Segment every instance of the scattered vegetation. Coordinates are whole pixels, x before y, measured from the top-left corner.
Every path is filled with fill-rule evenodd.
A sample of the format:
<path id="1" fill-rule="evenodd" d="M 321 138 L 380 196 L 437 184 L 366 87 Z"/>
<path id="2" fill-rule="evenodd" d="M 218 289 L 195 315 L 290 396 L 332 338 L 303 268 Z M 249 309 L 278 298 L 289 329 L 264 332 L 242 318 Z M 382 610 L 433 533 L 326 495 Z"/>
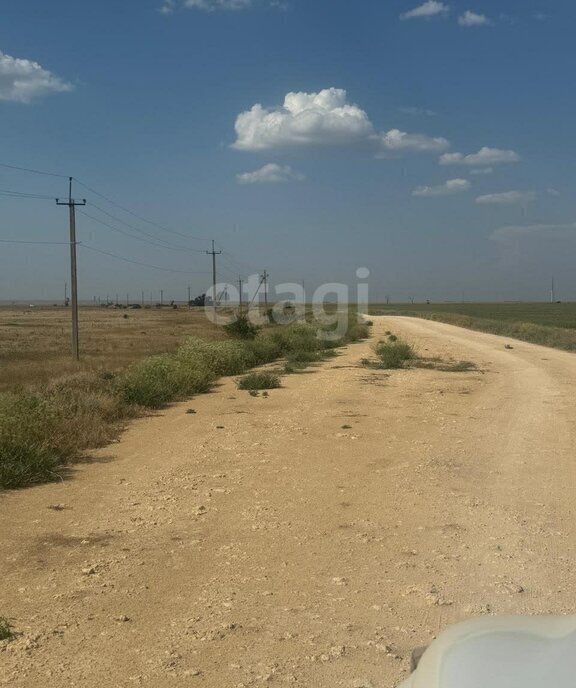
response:
<path id="1" fill-rule="evenodd" d="M 294 365 L 304 365 L 332 354 L 335 347 L 368 336 L 367 325 L 352 323 L 344 339 L 332 341 L 317 336 L 318 328 L 312 324 L 298 323 L 293 325 L 265 327 L 253 337 L 234 337 L 218 342 L 191 337 L 174 352 L 155 355 L 132 363 L 122 371 L 112 373 L 97 371 L 73 373 L 35 387 L 0 393 L 0 489 L 12 489 L 59 479 L 66 465 L 79 458 L 85 450 L 105 445 L 119 433 L 128 419 L 141 415 L 148 409 L 158 409 L 168 403 L 209 391 L 218 377 L 226 375 L 242 375 L 250 369 L 285 356 Z M 280 386 L 279 376 L 269 373 L 255 373 L 241 381 L 241 389 L 270 389 Z"/>
<path id="2" fill-rule="evenodd" d="M 443 322 L 470 329 L 513 338 L 541 345 L 569 351 L 576 351 L 576 303 L 441 303 L 437 304 L 399 304 L 375 305 L 371 307 L 371 313 L 376 314 L 413 316 Z"/>
<path id="3" fill-rule="evenodd" d="M 259 328 L 251 322 L 247 315 L 239 315 L 229 324 L 224 326 L 224 329 L 228 335 L 235 338 L 252 340 L 256 338 Z M 270 320 L 270 313 L 268 313 L 268 317 Z"/>
<path id="4" fill-rule="evenodd" d="M 238 387 L 242 390 L 255 391 L 281 388 L 281 382 L 280 378 L 277 374 L 269 372 L 254 372 L 245 376 L 238 381 Z"/>
<path id="5" fill-rule="evenodd" d="M 10 640 L 14 639 L 15 635 L 9 622 L 5 617 L 0 617 L 0 641 L 6 640 Z"/>
<path id="6" fill-rule="evenodd" d="M 412 347 L 408 343 L 401 341 L 394 335 L 390 333 L 387 341 L 380 341 L 374 349 L 378 360 L 362 359 L 361 363 L 366 367 L 378 369 L 400 369 L 408 366 L 414 368 L 432 369 L 445 372 L 466 372 L 477 369 L 476 365 L 469 361 L 447 361 L 437 358 L 423 358 L 418 356 Z"/>
<path id="7" fill-rule="evenodd" d="M 472 362 L 463 360 L 461 361 L 443 361 L 440 359 L 417 359 L 411 364 L 415 367 L 436 370 L 444 372 L 467 372 L 477 370 L 477 366 Z"/>
<path id="8" fill-rule="evenodd" d="M 389 342 L 379 342 L 375 348 L 375 352 L 379 360 L 375 366 L 384 369 L 396 369 L 403 368 L 407 362 L 416 358 L 416 354 L 411 346 L 405 342 L 397 341 L 397 337 L 393 340 L 389 337 Z"/>

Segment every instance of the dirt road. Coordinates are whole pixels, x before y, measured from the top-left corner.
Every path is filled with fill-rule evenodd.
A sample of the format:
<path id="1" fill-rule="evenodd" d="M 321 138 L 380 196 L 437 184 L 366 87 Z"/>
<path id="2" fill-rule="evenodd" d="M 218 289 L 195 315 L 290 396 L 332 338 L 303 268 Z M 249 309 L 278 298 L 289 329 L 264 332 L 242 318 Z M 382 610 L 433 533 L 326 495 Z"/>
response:
<path id="1" fill-rule="evenodd" d="M 0 644 L 0 685 L 60 688 L 199 686 L 214 688 L 294 685 L 309 688 L 390 688 L 406 674 L 411 647 L 427 643 L 446 624 L 474 615 L 490 613 L 575 612 L 576 356 L 515 341 L 509 351 L 501 338 L 416 319 L 375 318 L 374 337 L 389 329 L 411 342 L 423 355 L 474 361 L 480 370 L 458 374 L 427 370 L 377 371 L 359 367 L 359 360 L 370 353 L 371 342 L 353 345 L 317 369 L 284 378 L 284 388 L 254 399 L 228 379 L 210 394 L 134 423 L 119 443 L 95 455 L 98 461 L 78 467 L 69 481 L 0 496 L 0 615 L 8 616 L 21 635 L 14 642 Z"/>

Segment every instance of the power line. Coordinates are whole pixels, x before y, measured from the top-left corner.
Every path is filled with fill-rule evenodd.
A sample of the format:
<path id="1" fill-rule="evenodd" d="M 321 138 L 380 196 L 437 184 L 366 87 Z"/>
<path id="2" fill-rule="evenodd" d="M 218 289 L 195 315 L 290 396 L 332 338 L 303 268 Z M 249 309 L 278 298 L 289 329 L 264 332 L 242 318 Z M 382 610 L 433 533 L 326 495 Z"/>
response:
<path id="1" fill-rule="evenodd" d="M 134 260 L 88 245 L 84 243 L 79 243 L 78 246 L 85 249 L 109 256 L 128 263 L 150 268 L 173 273 L 180 273 L 190 275 L 192 271 L 188 270 L 181 270 L 162 267 Z M 206 271 L 194 271 L 195 274 L 206 274 Z"/>
<path id="2" fill-rule="evenodd" d="M 112 219 L 149 238 L 156 242 L 162 242 L 155 245 L 166 245 L 174 250 L 198 253 L 204 253 L 204 251 L 174 244 L 142 230 L 130 224 L 92 203 L 88 204 L 107 216 Z M 106 224 L 96 218 L 89 216 L 96 221 Z M 105 225 L 109 227 L 111 225 Z"/>
<path id="3" fill-rule="evenodd" d="M 40 175 L 62 178 L 68 179 L 70 176 L 44 171 L 18 166 L 2 163 L 0 163 L 0 167 L 2 167 L 19 171 L 27 172 Z"/>
<path id="4" fill-rule="evenodd" d="M 208 241 L 208 239 L 204 237 L 198 237 L 167 228 L 138 214 L 123 206 L 79 180 L 75 177 L 75 181 L 87 190 L 106 201 L 112 205 L 140 220 L 163 231 L 180 236 L 184 238 L 202 241 Z"/>
<path id="5" fill-rule="evenodd" d="M 4 189 L 0 189 L 0 195 L 28 198 L 33 198 L 47 200 L 54 200 L 54 197 L 52 196 L 22 192 L 11 190 Z"/>
<path id="6" fill-rule="evenodd" d="M 147 244 L 157 247 L 178 252 L 182 252 L 184 250 L 188 250 L 193 251 L 193 249 L 186 249 L 182 247 L 167 245 L 141 237 L 114 226 L 92 215 L 83 211 L 79 211 L 80 214 L 116 232 Z"/>
<path id="7" fill-rule="evenodd" d="M 27 244 L 50 245 L 68 245 L 70 242 L 62 242 L 42 241 L 38 241 L 16 240 L 12 240 L 0 239 L 0 243 L 19 244 Z"/>

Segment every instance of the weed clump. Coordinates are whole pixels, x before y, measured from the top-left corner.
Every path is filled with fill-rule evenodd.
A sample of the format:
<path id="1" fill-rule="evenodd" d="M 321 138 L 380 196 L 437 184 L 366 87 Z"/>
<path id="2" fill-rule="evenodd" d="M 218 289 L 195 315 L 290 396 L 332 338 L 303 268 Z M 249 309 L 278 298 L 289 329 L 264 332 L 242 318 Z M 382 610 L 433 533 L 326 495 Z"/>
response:
<path id="1" fill-rule="evenodd" d="M 8 620 L 4 617 L 0 617 L 0 641 L 6 640 L 10 640 L 14 639 L 15 635 Z"/>
<path id="2" fill-rule="evenodd" d="M 416 356 L 412 347 L 407 343 L 399 341 L 391 341 L 387 342 L 380 342 L 376 347 L 375 351 L 378 358 L 379 358 L 378 367 L 385 369 L 396 369 L 403 368 L 408 361 L 413 360 Z"/>
<path id="3" fill-rule="evenodd" d="M 238 381 L 238 388 L 242 390 L 254 391 L 281 388 L 281 382 L 280 377 L 276 374 L 268 372 L 254 372 L 245 376 Z"/>
<path id="4" fill-rule="evenodd" d="M 237 339 L 252 340 L 256 338 L 259 328 L 251 322 L 247 315 L 240 314 L 242 315 L 237 315 L 234 321 L 224 326 L 224 329 L 229 336 Z"/>
<path id="5" fill-rule="evenodd" d="M 166 354 L 151 357 L 130 366 L 118 381 L 117 388 L 119 393 L 126 403 L 133 404 L 153 409 L 159 408 L 169 402 L 199 393 L 208 392 L 216 376 L 211 370 L 204 366 L 191 364 L 186 358 Z"/>

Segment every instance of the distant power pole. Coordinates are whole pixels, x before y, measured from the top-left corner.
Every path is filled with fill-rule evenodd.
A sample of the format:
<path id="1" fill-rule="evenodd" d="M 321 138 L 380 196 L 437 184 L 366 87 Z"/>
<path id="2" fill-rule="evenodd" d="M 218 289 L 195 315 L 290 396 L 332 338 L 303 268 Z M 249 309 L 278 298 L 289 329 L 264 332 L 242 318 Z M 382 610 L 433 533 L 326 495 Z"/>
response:
<path id="1" fill-rule="evenodd" d="M 67 283 L 65 283 L 64 298 L 64 306 L 67 307 L 68 305 L 67 287 Z"/>
<path id="2" fill-rule="evenodd" d="M 216 241 L 212 240 L 212 251 L 206 251 L 207 254 L 212 256 L 212 278 L 213 276 L 212 285 L 212 299 L 213 307 L 216 308 L 216 286 L 217 282 L 216 269 L 216 256 L 221 254 L 222 252 L 221 250 L 217 252 L 215 250 L 215 242 Z"/>
<path id="3" fill-rule="evenodd" d="M 555 298 L 555 285 L 554 278 L 552 278 L 551 287 L 550 298 L 551 296 L 551 303 L 554 303 L 556 299 Z"/>
<path id="4" fill-rule="evenodd" d="M 126 305 L 128 308 L 129 304 L 129 295 L 127 292 L 126 297 Z"/>
<path id="5" fill-rule="evenodd" d="M 69 209 L 70 241 L 71 273 L 72 313 L 72 351 L 74 359 L 79 361 L 79 338 L 78 315 L 77 270 L 76 232 L 75 209 L 76 205 L 86 205 L 86 200 L 76 201 L 72 198 L 72 176 L 69 179 L 69 195 L 66 201 L 56 200 L 57 205 L 67 205 Z"/>
<path id="6" fill-rule="evenodd" d="M 160 305 L 163 306 L 163 299 L 164 291 L 162 288 L 160 291 Z"/>
<path id="7" fill-rule="evenodd" d="M 243 281 L 241 277 L 240 276 L 238 280 L 239 290 L 239 308 L 241 311 L 242 305 L 242 293 Z"/>
<path id="8" fill-rule="evenodd" d="M 145 301 L 144 290 L 141 290 L 141 304 L 143 308 L 145 304 Z"/>
<path id="9" fill-rule="evenodd" d="M 262 280 L 264 287 L 264 296 L 265 306 L 266 312 L 268 309 L 268 279 L 269 275 L 265 269 L 262 276 Z"/>

